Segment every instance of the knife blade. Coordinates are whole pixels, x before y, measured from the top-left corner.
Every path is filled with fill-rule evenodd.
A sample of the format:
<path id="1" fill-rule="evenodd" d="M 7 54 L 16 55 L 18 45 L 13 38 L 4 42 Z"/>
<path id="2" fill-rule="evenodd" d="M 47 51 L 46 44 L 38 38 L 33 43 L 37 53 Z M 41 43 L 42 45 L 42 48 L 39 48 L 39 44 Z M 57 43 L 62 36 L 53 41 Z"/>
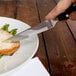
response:
<path id="1" fill-rule="evenodd" d="M 29 37 L 33 35 L 35 35 L 43 32 L 48 30 L 52 28 L 56 25 L 56 23 L 58 22 L 58 20 L 46 20 L 42 22 L 40 24 L 34 26 L 34 27 L 31 27 L 31 28 L 27 29 L 15 35 L 16 35 L 7 39 L 6 40 L 15 40 L 15 41 L 19 41 Z M 4 41 L 5 41 L 5 40 Z"/>
<path id="2" fill-rule="evenodd" d="M 11 40 L 19 41 L 29 37 L 32 35 L 38 34 L 53 28 L 56 24 L 58 22 L 62 20 L 63 20 L 67 19 L 65 20 L 69 19 L 69 16 L 71 12 L 76 11 L 76 4 L 72 4 L 67 10 L 59 15 L 58 15 L 56 20 L 46 20 L 37 25 L 35 25 L 35 26 L 23 31 L 19 33 L 14 36 L 7 39 L 6 40 L 12 39 Z"/>

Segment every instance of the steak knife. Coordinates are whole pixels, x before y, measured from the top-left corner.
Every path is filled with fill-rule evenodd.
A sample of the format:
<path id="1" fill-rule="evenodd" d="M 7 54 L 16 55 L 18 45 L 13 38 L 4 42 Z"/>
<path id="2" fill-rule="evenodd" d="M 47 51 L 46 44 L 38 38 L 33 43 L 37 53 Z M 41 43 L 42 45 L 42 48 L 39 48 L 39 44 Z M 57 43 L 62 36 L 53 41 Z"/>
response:
<path id="1" fill-rule="evenodd" d="M 35 27 L 30 27 L 30 28 L 19 33 L 14 36 L 7 39 L 7 40 L 11 39 L 12 40 L 19 41 L 29 37 L 33 35 L 38 34 L 53 28 L 55 27 L 56 23 L 60 22 L 58 21 L 69 19 L 69 16 L 71 12 L 76 11 L 76 5 L 74 4 L 75 5 L 72 4 L 65 12 L 60 14 L 61 15 L 58 15 L 56 20 L 46 20 L 37 25 L 33 26 Z"/>

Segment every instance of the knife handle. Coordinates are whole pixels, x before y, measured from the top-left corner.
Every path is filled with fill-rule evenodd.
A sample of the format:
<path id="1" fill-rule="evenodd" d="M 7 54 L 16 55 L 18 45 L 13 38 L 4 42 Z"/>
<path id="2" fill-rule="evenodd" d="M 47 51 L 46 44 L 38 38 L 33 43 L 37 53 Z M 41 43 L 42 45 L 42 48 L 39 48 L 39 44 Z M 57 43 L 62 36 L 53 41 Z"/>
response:
<path id="1" fill-rule="evenodd" d="M 57 16 L 57 17 L 59 21 L 69 19 L 69 15 L 74 11 L 76 11 L 76 4 L 72 4 L 66 11 Z"/>

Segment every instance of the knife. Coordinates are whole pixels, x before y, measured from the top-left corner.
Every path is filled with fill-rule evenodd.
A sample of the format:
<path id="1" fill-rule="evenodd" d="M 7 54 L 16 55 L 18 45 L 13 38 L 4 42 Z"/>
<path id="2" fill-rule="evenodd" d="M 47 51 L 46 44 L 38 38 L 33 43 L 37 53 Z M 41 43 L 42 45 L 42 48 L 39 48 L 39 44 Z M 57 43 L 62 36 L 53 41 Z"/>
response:
<path id="1" fill-rule="evenodd" d="M 19 41 L 27 38 L 33 35 L 38 34 L 53 28 L 56 24 L 57 23 L 62 20 L 70 19 L 69 18 L 69 16 L 71 12 L 76 11 L 76 4 L 72 4 L 65 12 L 60 14 L 61 15 L 58 15 L 56 20 L 46 20 L 37 25 L 35 25 L 35 26 L 23 31 L 19 33 L 14 36 L 7 39 L 6 40 L 12 39 L 11 40 Z"/>

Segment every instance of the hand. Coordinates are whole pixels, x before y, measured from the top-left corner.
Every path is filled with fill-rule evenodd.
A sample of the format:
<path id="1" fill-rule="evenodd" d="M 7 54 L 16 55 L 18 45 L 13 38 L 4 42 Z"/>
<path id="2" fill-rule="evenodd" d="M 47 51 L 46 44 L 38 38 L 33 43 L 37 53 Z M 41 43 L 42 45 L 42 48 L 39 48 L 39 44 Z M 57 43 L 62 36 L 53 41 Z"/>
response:
<path id="1" fill-rule="evenodd" d="M 57 16 L 61 13 L 65 11 L 74 1 L 76 1 L 76 0 L 64 0 L 60 0 L 58 4 L 57 3 L 56 7 L 44 18 L 48 20 L 55 19 L 56 17 Z"/>

